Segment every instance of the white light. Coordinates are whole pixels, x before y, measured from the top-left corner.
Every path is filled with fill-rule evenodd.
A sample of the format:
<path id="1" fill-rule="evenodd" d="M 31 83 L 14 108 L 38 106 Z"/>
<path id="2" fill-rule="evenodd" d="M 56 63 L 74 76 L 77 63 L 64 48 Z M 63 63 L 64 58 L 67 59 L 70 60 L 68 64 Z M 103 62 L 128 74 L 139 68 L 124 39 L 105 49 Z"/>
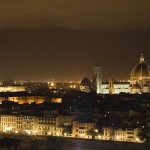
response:
<path id="1" fill-rule="evenodd" d="M 137 140 L 135 141 L 140 142 L 140 139 L 138 138 L 135 139 Z"/>
<path id="2" fill-rule="evenodd" d="M 98 138 L 101 139 L 101 136 L 99 134 Z"/>
<path id="3" fill-rule="evenodd" d="M 50 85 L 53 87 L 54 85 L 53 81 Z"/>
<path id="4" fill-rule="evenodd" d="M 64 133 L 64 136 L 67 136 L 67 133 Z"/>
<path id="5" fill-rule="evenodd" d="M 13 130 L 12 129 L 12 127 L 5 127 L 4 132 L 9 131 Z"/>
<path id="6" fill-rule="evenodd" d="M 80 135 L 83 139 L 84 135 L 84 134 L 80 134 Z"/>
<path id="7" fill-rule="evenodd" d="M 58 133 L 55 135 L 60 136 L 60 134 Z"/>
<path id="8" fill-rule="evenodd" d="M 17 134 L 18 132 L 19 131 L 14 132 Z"/>

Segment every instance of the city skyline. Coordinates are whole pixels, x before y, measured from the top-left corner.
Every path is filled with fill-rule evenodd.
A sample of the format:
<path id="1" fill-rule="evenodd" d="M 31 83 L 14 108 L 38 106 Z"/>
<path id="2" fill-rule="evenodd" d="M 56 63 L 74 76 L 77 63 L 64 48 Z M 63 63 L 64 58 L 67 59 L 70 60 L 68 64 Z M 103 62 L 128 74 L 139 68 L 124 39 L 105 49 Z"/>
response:
<path id="1" fill-rule="evenodd" d="M 93 68 L 98 62 L 103 68 L 102 75 L 104 79 L 111 78 L 129 78 L 131 70 L 138 62 L 142 52 L 148 65 L 150 62 L 150 55 L 149 51 L 150 47 L 149 43 L 150 39 L 150 23 L 149 19 L 150 9 L 149 11 L 150 2 L 145 0 L 143 1 L 138 0 L 134 1 L 118 2 L 117 0 L 111 1 L 94 1 L 94 3 L 88 0 L 82 0 L 75 2 L 66 0 L 59 2 L 58 0 L 54 1 L 45 0 L 42 4 L 40 0 L 22 1 L 14 0 L 13 2 L 9 1 L 0 1 L 0 11 L 1 15 L 0 20 L 0 46 L 1 58 L 0 69 L 1 67 L 0 79 L 3 80 L 11 78 L 15 80 L 40 80 L 44 79 L 67 80 L 81 81 L 84 77 L 93 78 Z"/>

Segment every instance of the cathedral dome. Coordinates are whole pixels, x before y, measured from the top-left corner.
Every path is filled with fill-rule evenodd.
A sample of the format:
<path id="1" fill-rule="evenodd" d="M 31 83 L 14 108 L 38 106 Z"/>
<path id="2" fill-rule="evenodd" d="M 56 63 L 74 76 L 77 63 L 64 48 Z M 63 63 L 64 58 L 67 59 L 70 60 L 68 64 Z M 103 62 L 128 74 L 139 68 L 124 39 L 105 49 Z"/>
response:
<path id="1" fill-rule="evenodd" d="M 143 78 L 147 79 L 145 78 L 150 78 L 150 66 L 145 62 L 143 54 L 142 56 L 141 54 L 140 61 L 138 64 L 138 65 L 135 66 L 131 72 L 130 76 L 132 80 L 133 79 L 145 79 Z"/>
<path id="2" fill-rule="evenodd" d="M 89 86 L 87 87 L 92 88 L 92 84 L 90 80 L 88 78 L 84 78 L 81 82 L 80 85 L 85 86 Z"/>

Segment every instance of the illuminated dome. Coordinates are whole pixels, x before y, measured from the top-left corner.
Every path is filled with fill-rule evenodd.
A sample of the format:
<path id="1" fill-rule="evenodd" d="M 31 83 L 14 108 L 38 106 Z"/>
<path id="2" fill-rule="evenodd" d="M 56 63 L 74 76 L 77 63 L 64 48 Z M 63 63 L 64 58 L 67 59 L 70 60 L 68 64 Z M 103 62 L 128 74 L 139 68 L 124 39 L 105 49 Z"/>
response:
<path id="1" fill-rule="evenodd" d="M 141 54 L 140 61 L 138 64 L 138 65 L 135 66 L 132 71 L 130 76 L 132 80 L 133 79 L 149 79 L 150 77 L 150 66 L 147 64 L 146 63 L 144 59 L 144 56 L 142 55 Z"/>

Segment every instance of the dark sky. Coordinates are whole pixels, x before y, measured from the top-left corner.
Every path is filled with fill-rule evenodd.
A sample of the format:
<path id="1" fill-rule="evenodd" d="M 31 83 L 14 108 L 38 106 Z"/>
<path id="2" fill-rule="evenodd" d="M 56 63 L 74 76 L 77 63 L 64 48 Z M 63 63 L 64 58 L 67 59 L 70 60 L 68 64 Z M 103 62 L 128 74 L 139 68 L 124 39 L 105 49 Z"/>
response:
<path id="1" fill-rule="evenodd" d="M 93 66 L 97 64 L 97 60 L 103 68 L 103 76 L 105 79 L 110 77 L 115 78 L 128 78 L 131 70 L 138 62 L 141 53 L 145 55 L 146 62 L 150 64 L 150 1 L 148 0 L 66 0 L 0 0 L 0 56 L 1 60 L 0 67 L 0 79 L 4 80 L 10 78 L 18 80 L 20 79 L 25 80 L 40 80 L 44 79 L 67 80 L 80 80 L 84 77 L 92 78 Z"/>

